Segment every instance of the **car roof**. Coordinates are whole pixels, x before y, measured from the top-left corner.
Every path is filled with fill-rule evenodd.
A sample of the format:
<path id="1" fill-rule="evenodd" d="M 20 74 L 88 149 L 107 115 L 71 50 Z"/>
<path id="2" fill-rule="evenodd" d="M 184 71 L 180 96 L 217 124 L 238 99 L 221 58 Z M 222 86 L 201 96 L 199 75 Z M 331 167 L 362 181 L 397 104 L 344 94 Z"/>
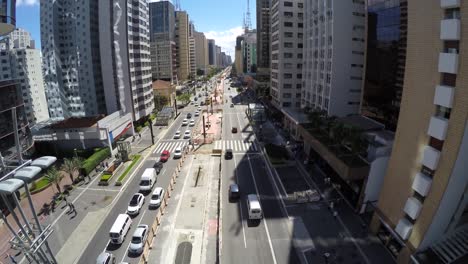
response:
<path id="1" fill-rule="evenodd" d="M 111 254 L 107 252 L 102 252 L 97 258 L 96 263 L 105 263 L 105 262 L 107 259 Z"/>
<path id="2" fill-rule="evenodd" d="M 167 150 L 163 150 L 162 153 L 165 154 L 170 152 Z"/>
<path id="3" fill-rule="evenodd" d="M 234 191 L 239 192 L 239 188 L 237 184 L 231 184 L 230 187 L 231 191 Z"/>
<path id="4" fill-rule="evenodd" d="M 143 225 L 139 225 L 133 234 L 134 238 L 135 236 L 140 237 L 142 237 L 142 234 L 145 229 L 147 230 L 147 226 Z"/>
<path id="5" fill-rule="evenodd" d="M 226 149 L 226 152 L 233 152 L 233 150 L 231 149 Z"/>
<path id="6" fill-rule="evenodd" d="M 161 187 L 156 187 L 153 192 L 153 194 L 160 194 L 158 193 L 164 189 Z"/>
<path id="7" fill-rule="evenodd" d="M 181 147 L 178 147 L 174 150 L 177 151 L 181 151 Z"/>

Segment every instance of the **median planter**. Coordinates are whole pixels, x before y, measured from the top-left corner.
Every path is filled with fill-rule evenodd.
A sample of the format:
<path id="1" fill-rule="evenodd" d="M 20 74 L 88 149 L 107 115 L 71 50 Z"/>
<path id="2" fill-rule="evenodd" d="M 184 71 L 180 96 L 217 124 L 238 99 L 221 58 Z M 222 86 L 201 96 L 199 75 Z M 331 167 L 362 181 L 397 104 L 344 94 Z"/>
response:
<path id="1" fill-rule="evenodd" d="M 107 170 L 102 173 L 100 180 L 98 184 L 98 185 L 103 186 L 108 186 L 110 181 L 116 173 L 121 163 L 119 162 L 115 162 L 117 163 L 112 163 Z"/>

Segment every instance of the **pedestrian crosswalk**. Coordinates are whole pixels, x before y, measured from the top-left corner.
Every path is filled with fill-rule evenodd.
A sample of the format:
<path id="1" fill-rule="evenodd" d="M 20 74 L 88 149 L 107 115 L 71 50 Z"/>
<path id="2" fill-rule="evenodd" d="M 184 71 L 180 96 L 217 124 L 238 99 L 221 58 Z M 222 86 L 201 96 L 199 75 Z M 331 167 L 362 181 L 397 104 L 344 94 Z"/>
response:
<path id="1" fill-rule="evenodd" d="M 215 141 L 214 149 L 223 149 L 221 150 L 232 149 L 234 153 L 235 152 L 258 152 L 257 147 L 253 142 L 244 140 L 221 140 L 219 141 Z"/>
<path id="2" fill-rule="evenodd" d="M 171 153 L 178 147 L 179 147 L 183 148 L 189 144 L 189 141 L 187 140 L 183 140 L 185 141 L 178 140 L 180 141 L 164 141 L 160 143 L 159 144 L 156 148 L 153 153 L 160 153 L 165 150 L 167 150 Z"/>

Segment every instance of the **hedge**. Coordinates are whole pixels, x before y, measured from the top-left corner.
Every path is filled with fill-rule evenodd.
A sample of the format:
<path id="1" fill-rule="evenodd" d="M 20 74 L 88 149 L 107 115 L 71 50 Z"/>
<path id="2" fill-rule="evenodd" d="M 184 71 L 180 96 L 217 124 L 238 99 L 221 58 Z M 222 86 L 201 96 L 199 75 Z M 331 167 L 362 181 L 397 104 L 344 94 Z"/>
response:
<path id="1" fill-rule="evenodd" d="M 97 165 L 110 156 L 110 152 L 109 148 L 106 147 L 101 149 L 97 151 L 87 159 L 84 161 L 81 167 L 81 170 L 83 174 L 88 175 L 91 171 L 97 167 Z"/>
<path id="2" fill-rule="evenodd" d="M 141 155 L 135 155 L 133 158 L 132 162 L 131 163 L 122 174 L 118 179 L 117 182 L 122 182 L 123 180 L 133 167 L 139 160 L 141 157 Z"/>
<path id="3" fill-rule="evenodd" d="M 41 177 L 41 178 L 32 183 L 31 186 L 30 190 L 31 192 L 40 191 L 46 188 L 51 185 L 45 177 Z"/>

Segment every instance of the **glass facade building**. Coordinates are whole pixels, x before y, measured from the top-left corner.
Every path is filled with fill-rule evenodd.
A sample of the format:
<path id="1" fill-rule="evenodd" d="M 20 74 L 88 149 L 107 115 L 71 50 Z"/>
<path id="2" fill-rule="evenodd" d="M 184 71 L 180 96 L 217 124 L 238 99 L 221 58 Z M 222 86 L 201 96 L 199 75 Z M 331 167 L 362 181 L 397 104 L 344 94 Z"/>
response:
<path id="1" fill-rule="evenodd" d="M 159 2 L 150 2 L 149 5 L 150 29 L 150 37 L 151 41 L 156 41 L 155 37 L 160 38 L 163 36 L 159 33 L 165 33 L 169 40 L 174 40 L 175 26 L 175 12 L 174 7 L 172 3 L 168 1 L 161 1 Z"/>
<path id="2" fill-rule="evenodd" d="M 407 0 L 368 0 L 368 28 L 367 45 L 366 78 L 364 86 L 364 92 L 361 113 L 366 116 L 382 123 L 390 130 L 395 131 L 398 118 L 404 78 L 406 51 L 407 9 Z"/>

